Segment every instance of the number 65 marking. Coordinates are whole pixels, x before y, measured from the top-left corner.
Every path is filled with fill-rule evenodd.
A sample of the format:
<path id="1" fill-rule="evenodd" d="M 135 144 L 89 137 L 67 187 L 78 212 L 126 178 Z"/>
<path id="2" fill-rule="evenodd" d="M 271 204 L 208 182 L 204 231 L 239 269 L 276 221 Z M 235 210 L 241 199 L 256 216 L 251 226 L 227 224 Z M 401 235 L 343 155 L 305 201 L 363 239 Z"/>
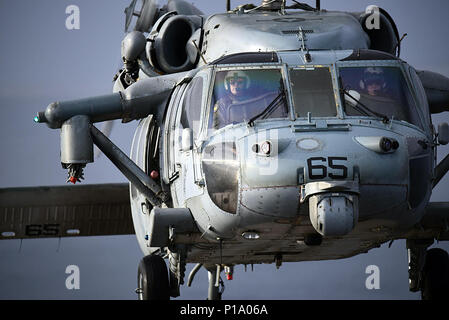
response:
<path id="1" fill-rule="evenodd" d="M 308 172 L 309 178 L 314 180 L 317 179 L 322 179 L 328 177 L 335 179 L 347 179 L 348 170 L 347 166 L 335 164 L 335 161 L 347 161 L 347 157 L 328 157 L 327 159 L 323 157 L 315 157 L 307 159 Z M 328 174 L 328 168 L 335 170 Z M 317 162 L 322 163 L 317 165 Z"/>

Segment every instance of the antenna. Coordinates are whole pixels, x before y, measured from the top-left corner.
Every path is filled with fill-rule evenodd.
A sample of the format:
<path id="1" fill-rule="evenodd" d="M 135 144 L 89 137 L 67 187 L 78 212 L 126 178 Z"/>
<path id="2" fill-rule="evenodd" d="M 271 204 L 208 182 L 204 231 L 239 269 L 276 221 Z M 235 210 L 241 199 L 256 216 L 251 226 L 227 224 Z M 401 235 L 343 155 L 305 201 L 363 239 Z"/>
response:
<path id="1" fill-rule="evenodd" d="M 231 10 L 231 0 L 227 0 L 226 3 L 226 10 L 227 12 Z"/>

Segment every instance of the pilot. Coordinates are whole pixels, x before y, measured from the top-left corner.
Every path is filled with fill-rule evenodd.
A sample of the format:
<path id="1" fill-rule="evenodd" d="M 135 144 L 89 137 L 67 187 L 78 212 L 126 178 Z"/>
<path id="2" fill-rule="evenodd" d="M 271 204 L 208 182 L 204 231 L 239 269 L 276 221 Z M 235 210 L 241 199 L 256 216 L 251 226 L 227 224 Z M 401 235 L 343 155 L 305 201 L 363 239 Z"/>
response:
<path id="1" fill-rule="evenodd" d="M 362 90 L 360 97 L 360 103 L 376 112 L 389 117 L 393 114 L 397 102 L 389 90 L 388 81 L 383 68 L 379 67 L 369 67 L 364 70 L 362 78 L 360 82 L 360 87 Z"/>
<path id="2" fill-rule="evenodd" d="M 376 67 L 369 67 L 365 69 L 363 74 L 363 78 L 360 82 L 360 88 L 366 92 L 370 96 L 375 96 L 384 95 L 387 87 L 384 75 L 384 71 L 380 68 Z"/>
<path id="3" fill-rule="evenodd" d="M 220 128 L 227 124 L 228 121 L 227 116 L 228 109 L 231 104 L 243 101 L 249 99 L 249 90 L 251 82 L 249 76 L 243 71 L 238 70 L 234 70 L 227 73 L 224 79 L 225 94 L 216 102 L 214 106 L 213 123 L 213 127 L 216 129 Z"/>

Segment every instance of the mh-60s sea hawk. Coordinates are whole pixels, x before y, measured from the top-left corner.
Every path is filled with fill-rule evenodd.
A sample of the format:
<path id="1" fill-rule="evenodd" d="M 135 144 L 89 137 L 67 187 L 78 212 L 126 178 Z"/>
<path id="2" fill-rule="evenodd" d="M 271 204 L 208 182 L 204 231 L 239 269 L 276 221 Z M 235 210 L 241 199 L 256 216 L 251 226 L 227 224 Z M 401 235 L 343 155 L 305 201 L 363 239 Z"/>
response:
<path id="1" fill-rule="evenodd" d="M 36 116 L 35 121 L 61 131 L 61 164 L 68 172 L 68 181 L 74 183 L 83 179 L 83 168 L 93 161 L 94 143 L 130 181 L 129 185 L 95 185 L 1 190 L 1 239 L 125 234 L 135 233 L 144 256 L 138 268 L 138 293 L 140 299 L 167 299 L 178 296 L 185 279 L 186 263 L 198 263 L 187 279 L 189 286 L 201 265 L 209 272 L 209 299 L 221 299 L 221 271 L 231 278 L 235 264 L 275 263 L 335 259 L 353 256 L 395 239 L 408 239 L 410 291 L 421 291 L 423 299 L 447 297 L 449 288 L 449 257 L 442 249 L 426 250 L 436 240 L 448 240 L 449 203 L 429 203 L 432 189 L 449 170 L 449 157 L 436 164 L 437 145 L 449 143 L 449 125 L 441 123 L 435 131 L 429 114 L 449 111 L 449 78 L 429 71 L 417 71 L 400 58 L 401 39 L 394 21 L 386 11 L 375 7 L 369 12 L 350 13 L 321 10 L 319 0 L 314 7 L 294 1 L 289 5 L 282 0 L 263 1 L 261 5 L 244 5 L 231 10 L 229 1 L 226 13 L 207 16 L 186 1 L 170 0 L 163 6 L 152 0 L 132 1 L 126 11 L 126 34 L 121 45 L 123 67 L 116 75 L 112 94 L 51 104 Z M 93 124 L 114 119 L 139 120 L 129 157 Z"/>

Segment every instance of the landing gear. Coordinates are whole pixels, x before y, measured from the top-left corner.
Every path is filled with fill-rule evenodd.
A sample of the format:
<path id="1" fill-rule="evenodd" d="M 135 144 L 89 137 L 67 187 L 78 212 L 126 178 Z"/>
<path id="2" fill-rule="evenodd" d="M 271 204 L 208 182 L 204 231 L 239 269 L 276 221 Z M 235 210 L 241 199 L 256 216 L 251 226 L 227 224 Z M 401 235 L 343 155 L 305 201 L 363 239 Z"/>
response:
<path id="1" fill-rule="evenodd" d="M 216 265 L 218 266 L 207 266 L 206 268 L 208 272 L 209 287 L 208 288 L 208 299 L 206 300 L 220 300 L 222 299 L 222 295 L 224 291 L 224 284 L 220 276 L 221 270 L 221 265 Z"/>
<path id="2" fill-rule="evenodd" d="M 426 249 L 433 244 L 433 240 L 407 240 L 407 247 L 409 255 L 409 273 L 410 291 L 414 292 L 421 291 L 421 296 L 423 300 L 449 300 L 449 256 L 447 252 L 439 248 L 435 248 L 428 250 Z"/>
<path id="3" fill-rule="evenodd" d="M 139 300 L 169 300 L 170 296 L 170 290 L 167 267 L 163 258 L 158 255 L 150 255 L 143 258 L 140 263 L 138 269 L 138 287 L 136 290 Z"/>
<path id="4" fill-rule="evenodd" d="M 172 250 L 174 251 L 169 250 L 169 259 L 170 293 L 170 297 L 176 297 L 180 296 L 180 286 L 184 283 L 184 279 L 186 267 L 186 261 L 187 251 L 184 246 L 178 246 L 177 250 Z"/>
<path id="5" fill-rule="evenodd" d="M 427 251 L 423 270 L 421 295 L 423 300 L 449 300 L 449 256 L 447 252 L 439 248 L 434 248 Z"/>

